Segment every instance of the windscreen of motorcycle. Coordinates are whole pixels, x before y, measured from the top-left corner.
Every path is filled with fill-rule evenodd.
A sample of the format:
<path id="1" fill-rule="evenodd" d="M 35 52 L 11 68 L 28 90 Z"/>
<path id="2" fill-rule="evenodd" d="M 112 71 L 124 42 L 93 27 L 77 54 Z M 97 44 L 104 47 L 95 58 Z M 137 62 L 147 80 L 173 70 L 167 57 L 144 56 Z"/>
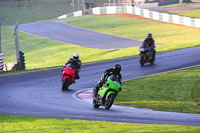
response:
<path id="1" fill-rule="evenodd" d="M 115 74 L 114 74 L 110 76 L 110 79 L 113 81 L 120 83 L 118 76 Z"/>

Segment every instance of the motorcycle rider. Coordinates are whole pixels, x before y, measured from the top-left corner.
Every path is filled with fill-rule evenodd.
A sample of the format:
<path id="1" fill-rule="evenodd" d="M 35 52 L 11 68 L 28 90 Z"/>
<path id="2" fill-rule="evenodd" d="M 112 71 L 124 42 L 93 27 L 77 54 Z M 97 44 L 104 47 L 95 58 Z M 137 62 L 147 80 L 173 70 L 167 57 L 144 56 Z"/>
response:
<path id="1" fill-rule="evenodd" d="M 79 54 L 78 53 L 74 53 L 73 56 L 73 58 L 70 58 L 64 66 L 62 70 L 63 73 L 63 71 L 68 64 L 73 64 L 75 66 L 76 70 L 76 74 L 75 79 L 79 79 L 80 78 L 79 73 L 79 72 L 81 68 L 81 61 L 79 59 Z"/>
<path id="2" fill-rule="evenodd" d="M 117 64 L 115 64 L 114 67 L 107 69 L 106 70 L 102 76 L 100 81 L 98 81 L 98 82 L 94 89 L 93 90 L 95 98 L 96 97 L 99 90 L 103 85 L 106 81 L 108 77 L 112 75 L 112 74 L 116 74 L 118 79 L 119 79 L 121 85 L 122 77 L 120 72 L 121 70 L 121 65 Z"/>
<path id="3" fill-rule="evenodd" d="M 150 47 L 153 52 L 153 58 L 155 58 L 155 53 L 156 53 L 155 49 L 155 45 L 154 40 L 152 37 L 152 35 L 153 34 L 149 33 L 148 32 L 147 37 L 144 41 L 142 45 L 141 44 L 140 48 L 144 48 L 146 50 L 144 51 L 140 51 L 140 54 L 146 54 L 148 47 L 149 49 Z"/>

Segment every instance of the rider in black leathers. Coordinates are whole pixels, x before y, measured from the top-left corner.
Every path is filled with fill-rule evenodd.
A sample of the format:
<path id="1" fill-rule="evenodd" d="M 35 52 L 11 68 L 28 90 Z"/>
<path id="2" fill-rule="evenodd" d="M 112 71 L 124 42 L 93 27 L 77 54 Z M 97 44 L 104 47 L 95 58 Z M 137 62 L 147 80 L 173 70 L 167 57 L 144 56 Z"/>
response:
<path id="1" fill-rule="evenodd" d="M 155 53 L 156 53 L 155 49 L 155 45 L 154 40 L 152 37 L 152 34 L 150 33 L 148 33 L 147 37 L 144 41 L 142 45 L 141 44 L 140 48 L 144 48 L 145 50 L 146 51 L 141 51 L 140 54 L 146 54 L 147 50 L 146 52 L 147 48 L 149 48 L 150 47 L 153 52 L 153 56 L 155 59 Z"/>
<path id="2" fill-rule="evenodd" d="M 114 64 L 116 65 L 112 68 L 106 69 L 106 70 L 102 76 L 101 79 L 97 84 L 93 91 L 94 92 L 94 96 L 98 95 L 97 94 L 97 93 L 104 83 L 106 82 L 107 78 L 113 74 L 116 74 L 120 82 L 121 85 L 122 77 L 120 72 L 121 70 L 121 65 L 117 64 Z"/>
<path id="3" fill-rule="evenodd" d="M 74 53 L 73 56 L 73 58 L 70 58 L 64 66 L 62 70 L 63 73 L 63 71 L 67 65 L 72 63 L 72 65 L 73 63 L 76 69 L 76 72 L 75 79 L 79 79 L 80 78 L 79 73 L 79 72 L 81 68 L 81 61 L 79 59 L 79 54 L 78 53 Z"/>

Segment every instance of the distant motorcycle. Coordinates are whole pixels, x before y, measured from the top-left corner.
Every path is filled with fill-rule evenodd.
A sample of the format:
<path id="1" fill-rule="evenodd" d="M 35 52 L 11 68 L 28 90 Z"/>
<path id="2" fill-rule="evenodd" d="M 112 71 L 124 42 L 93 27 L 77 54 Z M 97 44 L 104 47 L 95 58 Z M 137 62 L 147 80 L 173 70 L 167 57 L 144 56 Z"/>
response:
<path id="1" fill-rule="evenodd" d="M 76 70 L 74 65 L 72 64 L 68 64 L 63 71 L 61 79 L 62 79 L 62 89 L 63 91 L 68 89 L 69 86 L 74 82 L 75 78 Z"/>
<path id="2" fill-rule="evenodd" d="M 155 60 L 154 53 L 152 49 L 153 48 L 146 48 L 148 49 L 140 48 L 140 62 L 141 66 L 144 66 L 144 64 L 149 62 L 150 64 L 154 64 Z M 145 51 L 145 55 L 144 53 Z"/>
<path id="3" fill-rule="evenodd" d="M 96 97 L 94 96 L 93 97 L 93 106 L 94 108 L 98 108 L 100 106 L 104 106 L 106 110 L 107 109 L 111 109 L 109 108 L 111 107 L 113 103 L 115 98 L 121 90 L 121 85 L 119 79 L 118 80 L 117 75 L 111 75 L 107 80 L 105 84 L 103 84 L 103 85 L 99 90 Z M 93 94 L 94 95 L 94 91 Z"/>

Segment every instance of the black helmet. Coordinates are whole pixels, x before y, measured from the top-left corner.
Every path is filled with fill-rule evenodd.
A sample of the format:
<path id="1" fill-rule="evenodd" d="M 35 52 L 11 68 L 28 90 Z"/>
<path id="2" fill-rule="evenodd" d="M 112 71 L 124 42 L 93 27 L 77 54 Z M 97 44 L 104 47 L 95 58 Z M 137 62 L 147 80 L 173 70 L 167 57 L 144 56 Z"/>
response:
<path id="1" fill-rule="evenodd" d="M 148 33 L 147 36 L 147 38 L 152 38 L 152 34 L 150 33 Z"/>
<path id="2" fill-rule="evenodd" d="M 115 64 L 114 69 L 116 73 L 120 73 L 121 69 L 121 65 L 117 64 Z"/>

